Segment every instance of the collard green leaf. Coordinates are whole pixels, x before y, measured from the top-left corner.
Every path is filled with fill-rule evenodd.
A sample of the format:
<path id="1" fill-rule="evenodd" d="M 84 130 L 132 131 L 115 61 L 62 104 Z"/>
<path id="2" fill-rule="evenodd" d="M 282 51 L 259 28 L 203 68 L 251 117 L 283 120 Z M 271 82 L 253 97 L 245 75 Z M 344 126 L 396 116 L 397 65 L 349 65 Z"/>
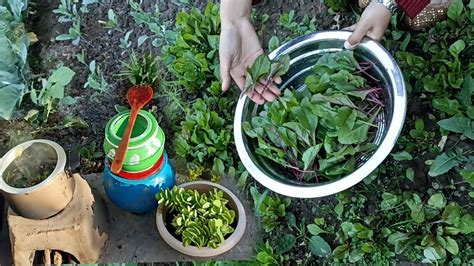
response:
<path id="1" fill-rule="evenodd" d="M 474 121 L 468 118 L 455 116 L 450 118 L 439 121 L 438 120 L 438 125 L 442 128 L 446 130 L 454 132 L 463 134 L 467 137 L 474 140 Z"/>
<path id="2" fill-rule="evenodd" d="M 270 70 L 271 76 L 279 77 L 285 74 L 289 69 L 290 65 L 290 61 L 291 59 L 289 55 L 288 54 L 284 54 L 279 57 L 278 60 L 272 62 L 271 65 L 271 72 Z"/>
<path id="3" fill-rule="evenodd" d="M 394 194 L 386 192 L 385 191 L 382 195 L 383 201 L 382 199 L 381 206 L 382 210 L 388 210 L 395 207 L 399 202 L 399 201 L 398 197 Z"/>
<path id="4" fill-rule="evenodd" d="M 25 85 L 21 84 L 11 84 L 4 86 L 0 87 L 0 117 L 1 117 L 7 120 L 10 119 L 17 104 L 20 100 L 23 94 L 25 89 Z"/>
<path id="5" fill-rule="evenodd" d="M 328 232 L 324 230 L 319 227 L 319 226 L 315 224 L 311 224 L 307 226 L 308 231 L 314 236 L 316 236 L 322 233 L 324 233 Z"/>
<path id="6" fill-rule="evenodd" d="M 367 124 L 359 124 L 352 130 L 347 127 L 347 126 L 343 127 L 339 130 L 338 139 L 338 141 L 342 144 L 357 144 L 362 143 L 366 141 L 368 137 L 369 125 Z"/>
<path id="7" fill-rule="evenodd" d="M 422 203 L 420 198 L 417 194 L 413 194 L 411 199 L 408 199 L 406 202 L 411 211 L 410 215 L 413 221 L 419 224 L 424 222 L 425 220 L 425 216 L 423 203 Z"/>
<path id="8" fill-rule="evenodd" d="M 406 151 L 399 151 L 401 152 L 391 154 L 394 159 L 394 160 L 399 161 L 412 160 L 413 158 L 410 153 L 409 153 Z"/>
<path id="9" fill-rule="evenodd" d="M 462 0 L 453 0 L 450 5 L 448 9 L 448 17 L 452 20 L 457 21 L 458 18 L 461 14 L 464 8 Z"/>
<path id="10" fill-rule="evenodd" d="M 458 228 L 459 232 L 466 235 L 470 234 L 474 232 L 474 219 L 471 214 L 466 214 L 462 216 L 459 221 Z"/>
<path id="11" fill-rule="evenodd" d="M 431 166 L 429 171 L 429 175 L 433 177 L 436 176 L 446 173 L 453 168 L 457 166 L 459 166 L 460 162 L 459 155 L 452 151 L 448 151 L 448 152 L 442 154 L 436 157 Z"/>
<path id="12" fill-rule="evenodd" d="M 434 108 L 447 113 L 448 114 L 452 115 L 456 114 L 461 106 L 457 100 L 452 100 L 445 98 L 434 98 L 432 102 Z"/>
<path id="13" fill-rule="evenodd" d="M 460 175 L 464 178 L 465 181 L 469 183 L 472 188 L 474 188 L 474 169 L 464 169 L 460 171 Z"/>
<path id="14" fill-rule="evenodd" d="M 428 201 L 428 205 L 436 209 L 442 209 L 444 208 L 446 204 L 446 200 L 443 194 L 439 193 L 436 193 L 431 196 Z"/>
<path id="15" fill-rule="evenodd" d="M 472 106 L 472 102 L 471 98 L 474 93 L 474 80 L 471 74 L 470 76 L 465 77 L 461 91 L 456 95 L 456 96 L 459 101 L 465 108 L 470 108 L 468 107 Z"/>
<path id="16" fill-rule="evenodd" d="M 448 236 L 446 236 L 446 250 L 452 254 L 453 255 L 457 255 L 459 252 L 459 248 L 457 242 L 452 238 Z"/>
<path id="17" fill-rule="evenodd" d="M 296 238 L 294 235 L 290 234 L 287 234 L 282 237 L 279 238 L 276 243 L 275 251 L 279 253 L 277 254 L 282 254 L 287 252 L 289 251 L 295 246 L 296 242 Z"/>
<path id="18" fill-rule="evenodd" d="M 309 148 L 303 153 L 302 158 L 302 160 L 304 164 L 304 169 L 305 171 L 312 168 L 312 164 L 313 165 L 317 155 L 322 145 L 323 144 L 319 144 L 317 145 Z"/>
<path id="19" fill-rule="evenodd" d="M 447 223 L 454 226 L 454 227 L 458 227 L 459 226 L 460 218 L 460 208 L 458 204 L 453 202 L 451 202 L 451 203 L 447 205 L 442 215 L 442 218 L 443 222 Z"/>
<path id="20" fill-rule="evenodd" d="M 429 262 L 434 262 L 440 259 L 441 259 L 441 257 L 433 247 L 428 247 L 424 249 L 423 253 L 425 257 L 425 258 L 429 260 Z"/>
<path id="21" fill-rule="evenodd" d="M 312 236 L 310 239 L 309 244 L 308 246 L 312 254 L 319 257 L 325 257 L 331 254 L 331 249 L 329 245 L 324 239 L 319 236 Z"/>

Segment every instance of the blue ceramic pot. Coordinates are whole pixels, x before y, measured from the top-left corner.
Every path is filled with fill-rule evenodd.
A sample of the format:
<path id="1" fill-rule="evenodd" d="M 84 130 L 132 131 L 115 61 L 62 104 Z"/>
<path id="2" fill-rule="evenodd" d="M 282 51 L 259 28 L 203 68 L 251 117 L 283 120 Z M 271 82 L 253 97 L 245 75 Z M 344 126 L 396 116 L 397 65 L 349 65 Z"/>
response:
<path id="1" fill-rule="evenodd" d="M 155 195 L 163 189 L 172 188 L 175 183 L 175 173 L 169 161 L 166 152 L 162 167 L 155 173 L 146 178 L 135 180 L 126 179 L 116 175 L 111 172 L 109 164 L 106 161 L 103 177 L 103 182 L 105 190 L 108 196 L 113 203 L 120 208 L 136 214 L 142 214 L 154 211 L 158 205 Z"/>

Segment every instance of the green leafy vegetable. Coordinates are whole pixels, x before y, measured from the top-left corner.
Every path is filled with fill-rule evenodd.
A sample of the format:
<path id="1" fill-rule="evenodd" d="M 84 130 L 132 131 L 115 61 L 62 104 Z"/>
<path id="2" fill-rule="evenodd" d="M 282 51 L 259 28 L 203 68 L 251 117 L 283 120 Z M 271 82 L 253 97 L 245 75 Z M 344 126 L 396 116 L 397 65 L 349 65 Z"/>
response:
<path id="1" fill-rule="evenodd" d="M 0 118 L 6 119 L 10 119 L 13 113 L 15 108 L 20 102 L 27 88 L 25 74 L 27 68 L 26 64 L 27 50 L 29 43 L 22 20 L 21 14 L 26 8 L 26 1 L 0 1 L 0 59 Z"/>
<path id="2" fill-rule="evenodd" d="M 168 207 L 167 215 L 173 215 L 172 226 L 176 229 L 175 234 L 182 237 L 182 242 L 183 246 L 192 245 L 198 247 L 205 247 L 218 248 L 224 241 L 226 236 L 234 232 L 233 224 L 235 217 L 235 211 L 228 207 L 228 201 L 224 196 L 224 192 L 216 189 L 208 193 L 199 193 L 198 191 L 175 187 L 171 190 L 167 189 L 157 194 L 156 197 L 158 203 Z"/>
<path id="3" fill-rule="evenodd" d="M 268 88 L 273 82 L 276 77 L 280 77 L 288 71 L 290 64 L 290 57 L 287 55 L 283 55 L 275 60 L 270 60 L 267 55 L 263 54 L 257 57 L 251 68 L 247 68 L 246 79 L 245 87 L 241 95 L 254 91 L 258 85 L 263 85 L 263 91 L 259 94 L 264 94 Z"/>
<path id="4" fill-rule="evenodd" d="M 380 88 L 371 88 L 365 78 L 355 72 L 357 71 L 366 72 L 372 67 L 369 63 L 359 65 L 350 50 L 337 53 L 329 53 L 322 56 L 313 68 L 312 72 L 306 79 L 307 89 L 298 92 L 287 89 L 277 101 L 265 104 L 259 114 L 243 124 L 244 131 L 251 138 L 255 139 L 256 147 L 255 152 L 290 172 L 298 181 L 307 180 L 314 180 L 318 182 L 320 176 L 331 180 L 355 170 L 357 158 L 369 152 L 373 149 L 372 141 L 376 118 L 383 105 L 379 95 Z M 247 80 L 263 78 L 272 64 L 266 57 L 261 56 L 250 70 Z M 373 82 L 377 81 L 369 75 Z"/>

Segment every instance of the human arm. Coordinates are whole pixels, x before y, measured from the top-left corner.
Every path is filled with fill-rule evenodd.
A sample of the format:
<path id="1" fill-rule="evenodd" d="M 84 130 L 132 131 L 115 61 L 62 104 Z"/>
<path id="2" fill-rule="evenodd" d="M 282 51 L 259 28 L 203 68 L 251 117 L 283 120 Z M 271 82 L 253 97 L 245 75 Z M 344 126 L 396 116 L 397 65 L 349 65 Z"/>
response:
<path id="1" fill-rule="evenodd" d="M 263 50 L 260 43 L 254 28 L 250 20 L 250 16 L 252 0 L 222 0 L 220 9 L 221 25 L 220 44 L 219 48 L 220 68 L 220 72 L 222 84 L 222 90 L 225 91 L 230 87 L 231 80 L 234 80 L 238 87 L 243 90 L 245 85 L 246 69 L 252 65 L 257 57 L 263 53 Z M 273 101 L 280 93 L 277 87 L 272 83 L 267 90 L 263 90 L 264 86 L 260 86 L 254 91 L 246 94 L 257 104 L 262 104 L 266 101 Z"/>
<path id="2" fill-rule="evenodd" d="M 368 6 L 364 10 L 358 23 L 348 28 L 349 30 L 353 30 L 353 33 L 345 44 L 346 48 L 352 48 L 358 45 L 364 36 L 367 36 L 373 39 L 377 40 L 381 39 L 390 22 L 391 16 L 390 10 L 376 0 L 372 0 Z M 414 17 L 429 4 L 430 0 L 398 0 L 397 3 L 400 8 L 410 17 Z"/>

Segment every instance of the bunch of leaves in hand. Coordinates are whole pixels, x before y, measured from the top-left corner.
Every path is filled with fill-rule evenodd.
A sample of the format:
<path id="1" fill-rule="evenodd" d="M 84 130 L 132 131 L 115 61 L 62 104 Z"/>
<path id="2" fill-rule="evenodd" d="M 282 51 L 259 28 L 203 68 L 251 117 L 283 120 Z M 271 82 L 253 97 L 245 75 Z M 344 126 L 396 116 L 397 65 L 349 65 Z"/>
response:
<path id="1" fill-rule="evenodd" d="M 154 56 L 151 52 L 146 53 L 140 60 L 134 51 L 131 52 L 129 62 L 122 62 L 122 67 L 123 69 L 119 75 L 128 79 L 132 85 L 147 84 L 152 85 L 157 85 L 156 83 L 160 77 L 159 68 L 159 64 L 158 57 Z"/>
<path id="2" fill-rule="evenodd" d="M 211 82 L 219 79 L 219 61 L 218 56 L 219 34 L 220 21 L 219 12 L 219 6 L 210 2 L 203 13 L 194 7 L 190 12 L 183 11 L 178 13 L 176 17 L 176 40 L 174 44 L 167 47 L 163 54 L 163 60 L 170 71 L 189 92 L 194 92 L 201 88 L 210 87 Z"/>
<path id="3" fill-rule="evenodd" d="M 256 211 L 256 215 L 260 217 L 262 223 L 262 227 L 266 232 L 270 232 L 283 222 L 285 221 L 286 212 L 286 208 L 291 204 L 291 199 L 286 197 L 282 199 L 277 195 L 268 195 L 268 189 L 264 193 L 260 193 L 256 187 L 251 187 L 250 190 L 254 203 Z"/>
<path id="4" fill-rule="evenodd" d="M 290 64 L 290 59 L 289 55 L 281 55 L 278 59 L 271 61 L 266 54 L 261 54 L 255 61 L 251 68 L 247 67 L 246 74 L 246 81 L 244 90 L 241 95 L 247 93 L 252 92 L 259 86 L 263 86 L 263 91 L 259 93 L 263 95 L 270 85 L 274 82 L 275 78 L 279 77 L 283 75 L 288 71 Z"/>
<path id="5" fill-rule="evenodd" d="M 21 20 L 22 10 L 26 10 L 26 1 L 2 1 L 0 4 L 0 78 L 0 118 L 6 119 L 10 119 L 16 106 L 21 100 L 26 90 L 26 80 L 24 75 L 27 68 L 26 64 L 27 50 L 29 41 L 26 34 L 24 25 Z"/>
<path id="6" fill-rule="evenodd" d="M 325 54 L 321 57 L 313 68 L 312 73 L 305 80 L 307 88 L 300 92 L 285 90 L 284 95 L 274 102 L 265 104 L 259 115 L 244 123 L 243 128 L 247 135 L 256 140 L 256 153 L 277 164 L 293 174 L 298 181 L 314 179 L 317 183 L 320 176 L 330 179 L 334 179 L 355 170 L 357 158 L 373 149 L 374 145 L 370 143 L 373 137 L 373 133 L 370 129 L 375 127 L 374 122 L 383 104 L 379 98 L 380 88 L 369 88 L 365 78 L 360 75 L 355 71 L 367 71 L 369 65 L 363 67 L 358 64 L 350 50 L 342 52 Z"/>
<path id="7" fill-rule="evenodd" d="M 181 132 L 176 133 L 175 146 L 175 150 L 178 156 L 185 159 L 188 163 L 188 169 L 194 169 L 197 167 L 202 166 L 214 176 L 222 176 L 234 166 L 234 160 L 232 150 L 233 146 L 232 129 L 232 115 L 226 110 L 232 110 L 233 106 L 232 102 L 225 98 L 210 97 L 206 96 L 202 99 L 197 99 L 191 107 L 186 110 L 186 118 L 181 124 Z"/>
<path id="8" fill-rule="evenodd" d="M 226 236 L 234 232 L 233 224 L 235 217 L 235 211 L 228 207 L 228 201 L 224 196 L 224 192 L 215 188 L 212 192 L 207 193 L 200 193 L 195 190 L 191 190 L 175 187 L 171 190 L 167 189 L 155 195 L 159 204 L 163 204 L 169 208 L 167 215 L 173 215 L 172 226 L 176 229 L 175 234 L 182 237 L 183 246 L 194 245 L 192 246 L 216 248 L 224 241 Z"/>

